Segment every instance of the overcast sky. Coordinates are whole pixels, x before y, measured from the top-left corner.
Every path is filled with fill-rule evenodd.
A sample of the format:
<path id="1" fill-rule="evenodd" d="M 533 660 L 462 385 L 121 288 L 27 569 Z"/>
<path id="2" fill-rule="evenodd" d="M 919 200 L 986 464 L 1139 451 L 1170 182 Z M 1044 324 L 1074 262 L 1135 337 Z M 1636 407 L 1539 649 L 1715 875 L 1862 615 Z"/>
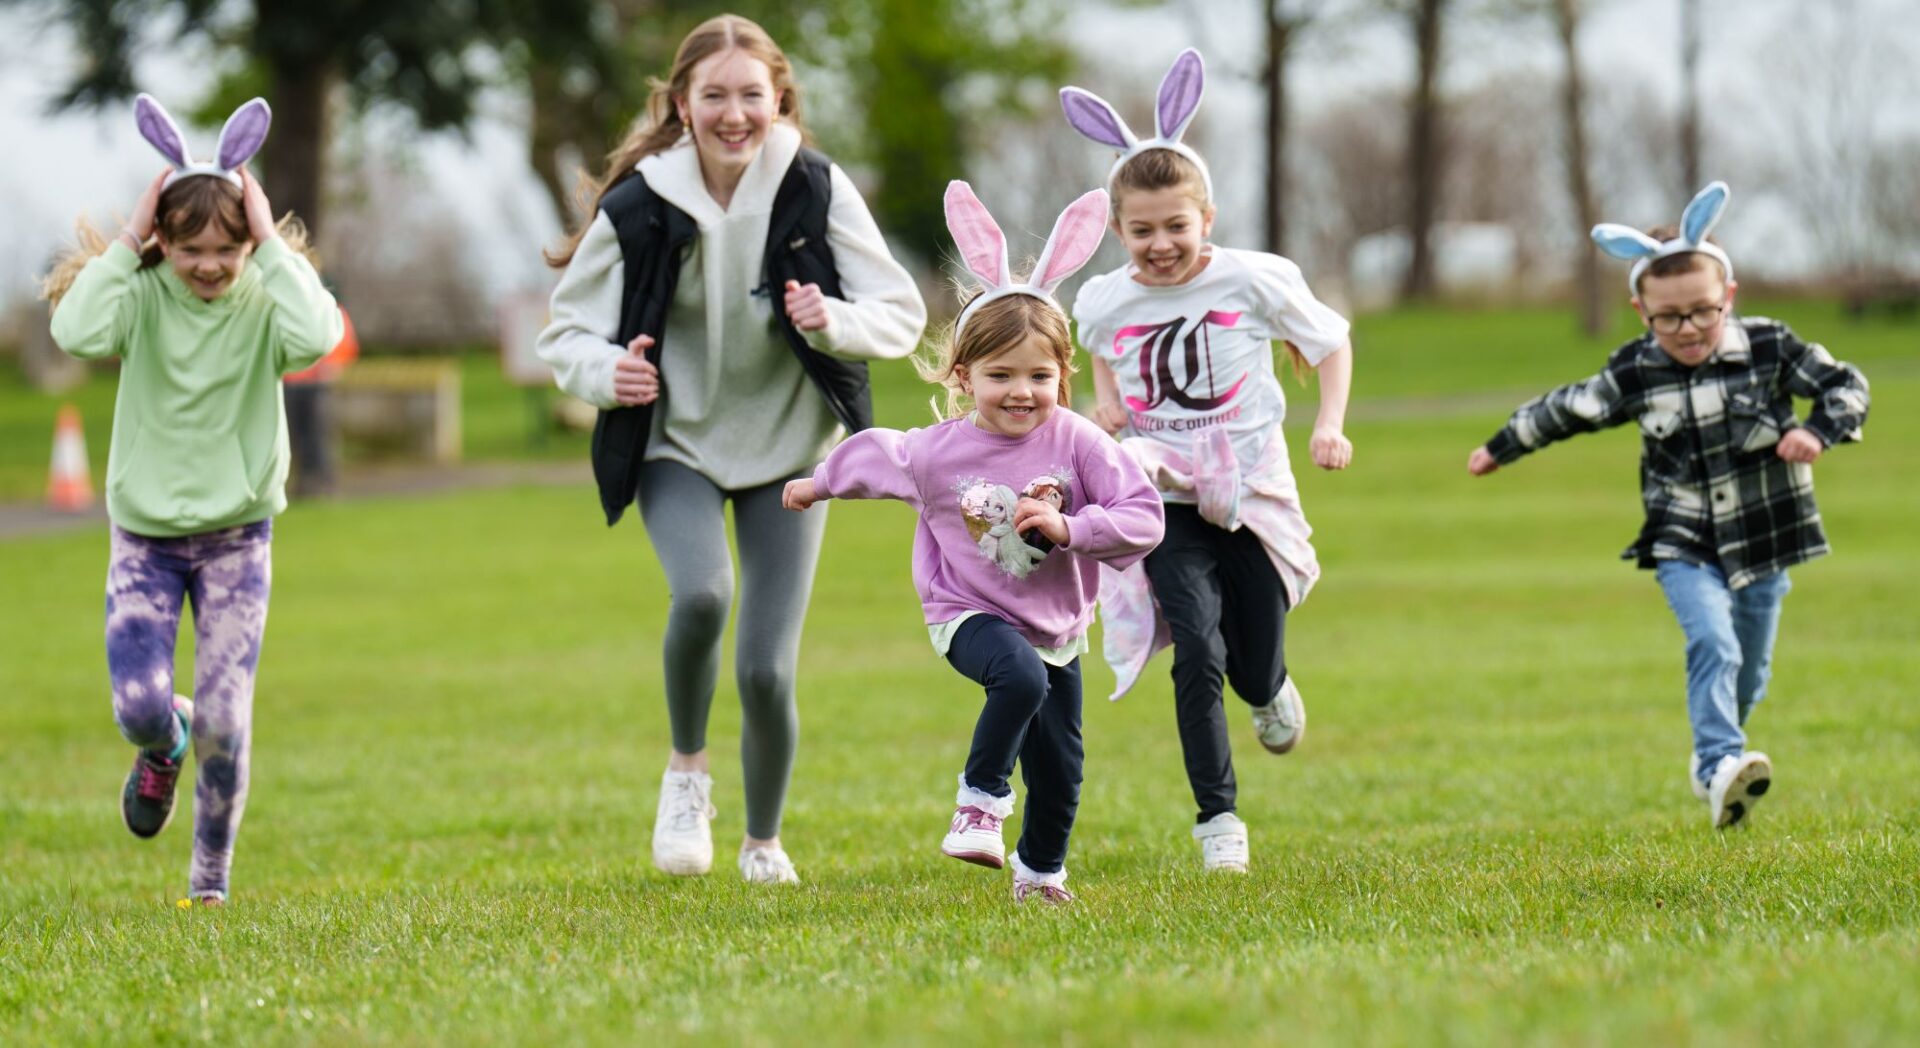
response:
<path id="1" fill-rule="evenodd" d="M 84 210 L 105 226 L 127 210 L 160 161 L 135 133 L 127 110 L 49 115 L 45 102 L 78 61 L 62 29 L 48 26 L 43 13 L 11 6 L 0 10 L 0 136 L 6 143 L 0 185 L 10 205 L 0 209 L 0 304 L 28 291 L 47 254 Z M 1258 127 L 1259 97 L 1249 78 L 1258 67 L 1257 4 L 1249 0 L 1172 0 L 1162 8 L 1113 10 L 1096 3 L 1077 4 L 1064 27 L 1083 56 L 1080 81 L 1089 86 L 1158 78 L 1179 46 L 1199 46 L 1215 74 L 1204 115 L 1216 127 Z M 425 181 L 456 199 L 496 201 L 485 213 L 469 208 L 461 218 L 488 291 L 499 291 L 543 280 L 542 267 L 527 245 L 545 242 L 558 224 L 524 161 L 524 136 L 511 98 L 488 102 L 468 141 L 451 134 L 424 137 L 410 146 Z M 1678 5 L 1671 0 L 1597 0 L 1582 39 L 1583 59 L 1597 91 L 1622 80 L 1647 84 L 1662 98 L 1678 98 L 1675 39 Z M 1807 7 L 1790 0 L 1702 0 L 1710 24 L 1701 67 L 1707 97 L 1765 99 L 1768 92 L 1804 88 L 1767 80 L 1773 57 Z M 1413 58 L 1403 32 L 1377 24 L 1319 34 L 1306 40 L 1292 74 L 1296 105 L 1304 113 L 1342 92 L 1409 82 Z M 1546 31 L 1467 23 L 1456 30 L 1445 76 L 1453 86 L 1519 67 L 1558 68 L 1557 48 Z M 209 83 L 209 55 L 149 46 L 136 66 L 142 86 L 181 110 L 190 107 Z M 1816 10 L 1845 12 L 1860 39 L 1911 43 L 1920 29 L 1920 0 L 1837 0 Z M 1920 101 L 1909 88 L 1886 93 L 1884 126 L 1920 131 Z M 187 129 L 191 149 L 210 152 L 216 130 Z M 1236 186 L 1251 200 L 1254 160 Z M 1609 216 L 1627 222 L 1653 221 L 1661 216 Z"/>

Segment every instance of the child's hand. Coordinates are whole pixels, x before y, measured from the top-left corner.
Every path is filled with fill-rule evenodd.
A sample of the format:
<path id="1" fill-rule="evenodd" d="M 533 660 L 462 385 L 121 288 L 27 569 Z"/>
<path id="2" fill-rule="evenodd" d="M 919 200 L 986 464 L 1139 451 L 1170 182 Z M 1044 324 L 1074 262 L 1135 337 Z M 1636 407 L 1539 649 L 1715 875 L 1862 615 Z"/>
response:
<path id="1" fill-rule="evenodd" d="M 153 233 L 157 210 L 157 203 L 167 177 L 173 170 L 169 167 L 161 171 L 149 184 L 138 199 L 127 223 L 120 232 L 131 239 L 133 250 L 138 252 Z"/>
<path id="2" fill-rule="evenodd" d="M 1129 423 L 1129 416 L 1125 408 L 1119 402 L 1103 400 L 1097 403 L 1092 420 L 1110 435 L 1116 435 Z"/>
<path id="3" fill-rule="evenodd" d="M 1482 476 L 1490 473 L 1498 469 L 1499 465 L 1486 446 L 1482 445 L 1474 450 L 1470 455 L 1467 467 L 1472 476 Z"/>
<path id="4" fill-rule="evenodd" d="M 1310 451 L 1315 464 L 1326 470 L 1343 470 L 1350 464 L 1352 457 L 1352 444 L 1338 428 L 1316 425 L 1310 443 Z"/>
<path id="5" fill-rule="evenodd" d="M 1047 502 L 1031 498 L 1021 498 L 1015 508 L 1014 522 L 1015 532 L 1022 535 L 1035 530 L 1058 546 L 1067 546 L 1070 537 L 1066 521 L 1057 509 Z"/>
<path id="6" fill-rule="evenodd" d="M 1817 460 L 1825 449 L 1820 439 L 1804 428 L 1797 427 L 1787 431 L 1776 444 L 1776 453 L 1780 459 L 1790 463 L 1811 463 Z"/>
<path id="7" fill-rule="evenodd" d="M 628 345 L 628 353 L 615 361 L 614 388 L 616 402 L 622 406 L 636 406 L 650 404 L 657 399 L 660 389 L 658 368 L 644 356 L 646 350 L 654 346 L 654 338 L 643 334 L 635 337 Z"/>
<path id="8" fill-rule="evenodd" d="M 241 172 L 244 210 L 247 218 L 250 238 L 256 247 L 278 235 L 270 204 L 261 187 L 248 168 L 242 167 Z"/>
<path id="9" fill-rule="evenodd" d="M 805 331 L 824 330 L 828 325 L 828 315 L 824 294 L 816 283 L 803 285 L 790 279 L 785 286 L 785 308 L 787 315 L 798 330 Z"/>
<path id="10" fill-rule="evenodd" d="M 817 493 L 815 482 L 812 478 L 803 478 L 790 481 L 785 485 L 783 492 L 783 507 L 789 510 L 802 511 L 809 509 L 812 505 L 821 500 Z"/>

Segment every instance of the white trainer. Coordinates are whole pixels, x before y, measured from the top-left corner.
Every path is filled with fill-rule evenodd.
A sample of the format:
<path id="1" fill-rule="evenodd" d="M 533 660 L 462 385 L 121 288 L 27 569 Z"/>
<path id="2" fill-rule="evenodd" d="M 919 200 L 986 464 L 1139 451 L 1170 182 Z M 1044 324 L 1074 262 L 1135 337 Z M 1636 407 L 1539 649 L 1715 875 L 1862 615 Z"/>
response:
<path id="1" fill-rule="evenodd" d="M 1249 843 L 1247 826 L 1235 813 L 1225 812 L 1193 827 L 1192 835 L 1201 845 L 1204 869 L 1210 871 L 1247 873 L 1249 869 Z"/>
<path id="2" fill-rule="evenodd" d="M 1306 713 L 1303 700 L 1290 674 L 1277 694 L 1267 705 L 1252 708 L 1252 717 L 1257 736 L 1265 749 L 1274 754 L 1286 754 L 1303 739 L 1306 726 Z"/>
<path id="3" fill-rule="evenodd" d="M 1688 781 L 1694 795 L 1703 802 L 1709 800 L 1709 789 L 1707 784 L 1698 776 L 1700 761 L 1697 753 L 1691 753 L 1689 757 L 1688 774 Z"/>
<path id="4" fill-rule="evenodd" d="M 796 884 L 800 882 L 795 867 L 784 849 L 777 846 L 743 847 L 739 854 L 738 863 L 742 878 L 749 883 L 760 884 Z"/>
<path id="5" fill-rule="evenodd" d="M 707 773 L 668 771 L 664 773 L 652 838 L 652 852 L 655 865 L 663 872 L 677 876 L 704 876 L 711 870 L 713 855 L 710 820 L 718 813 L 711 803 L 712 778 Z"/>
<path id="6" fill-rule="evenodd" d="M 1740 823 L 1770 788 L 1772 771 L 1769 758 L 1764 753 L 1748 752 L 1738 756 L 1726 756 L 1721 759 L 1708 785 L 1708 805 L 1715 828 L 1726 828 Z"/>
<path id="7" fill-rule="evenodd" d="M 967 862 L 996 869 L 1003 868 L 1005 861 L 1005 849 L 1002 834 L 1002 817 L 975 805 L 963 805 L 956 808 L 948 831 L 942 841 L 941 850 L 945 855 Z"/>

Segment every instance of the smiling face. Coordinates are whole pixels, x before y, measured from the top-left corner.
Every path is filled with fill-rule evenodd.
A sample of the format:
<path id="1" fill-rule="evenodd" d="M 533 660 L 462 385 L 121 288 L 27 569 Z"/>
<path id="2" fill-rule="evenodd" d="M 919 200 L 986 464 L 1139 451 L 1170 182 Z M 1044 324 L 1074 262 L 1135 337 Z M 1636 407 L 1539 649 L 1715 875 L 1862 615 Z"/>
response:
<path id="1" fill-rule="evenodd" d="M 1114 229 L 1137 269 L 1134 280 L 1150 286 L 1178 286 L 1193 278 L 1205 266 L 1208 257 L 1202 250 L 1212 226 L 1213 209 L 1203 207 L 1188 186 L 1175 185 L 1157 189 L 1133 189 L 1118 194 Z"/>
<path id="2" fill-rule="evenodd" d="M 210 222 L 194 234 L 178 240 L 168 240 L 163 234 L 157 238 L 162 251 L 178 276 L 201 300 L 210 302 L 224 294 L 242 274 L 250 253 L 251 244 L 235 238 L 217 222 Z"/>
<path id="3" fill-rule="evenodd" d="M 1008 349 L 957 369 L 963 388 L 973 397 L 981 428 L 1010 437 L 1025 436 L 1046 421 L 1059 403 L 1059 392 L 1063 376 L 1049 339 L 1037 332 L 1031 332 Z"/>
<path id="4" fill-rule="evenodd" d="M 1635 307 L 1658 345 L 1672 359 L 1686 367 L 1695 367 L 1707 360 L 1718 346 L 1725 328 L 1737 285 L 1726 282 L 1717 263 L 1665 276 L 1646 275 L 1642 278 L 1640 296 L 1634 300 Z"/>
<path id="5" fill-rule="evenodd" d="M 780 110 L 780 96 L 774 86 L 773 73 L 767 63 L 739 48 L 729 48 L 710 55 L 693 67 L 685 95 L 675 100 L 683 123 L 691 129 L 704 174 L 725 181 L 736 181 L 760 151 Z"/>

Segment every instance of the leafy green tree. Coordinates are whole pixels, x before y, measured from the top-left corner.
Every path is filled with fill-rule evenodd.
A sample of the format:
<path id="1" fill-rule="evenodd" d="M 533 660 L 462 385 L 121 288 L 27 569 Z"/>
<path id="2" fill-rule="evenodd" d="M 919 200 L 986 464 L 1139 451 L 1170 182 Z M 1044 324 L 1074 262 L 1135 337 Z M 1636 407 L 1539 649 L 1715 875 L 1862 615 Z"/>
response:
<path id="1" fill-rule="evenodd" d="M 462 126 L 470 115 L 474 95 L 497 74 L 490 58 L 507 48 L 526 47 L 547 54 L 593 53 L 606 48 L 596 0 L 245 0 L 242 4 L 212 0 L 0 0 L 51 9 L 72 28 L 85 60 L 72 81 L 53 100 L 57 107 L 114 105 L 138 90 L 131 61 L 144 24 L 171 24 L 174 41 L 205 42 L 248 59 L 214 92 L 221 100 L 249 88 L 267 96 L 274 108 L 275 129 L 261 158 L 262 176 L 278 209 L 295 211 L 312 227 L 319 227 L 334 89 L 344 86 L 353 106 L 393 102 L 412 112 L 424 130 Z"/>

